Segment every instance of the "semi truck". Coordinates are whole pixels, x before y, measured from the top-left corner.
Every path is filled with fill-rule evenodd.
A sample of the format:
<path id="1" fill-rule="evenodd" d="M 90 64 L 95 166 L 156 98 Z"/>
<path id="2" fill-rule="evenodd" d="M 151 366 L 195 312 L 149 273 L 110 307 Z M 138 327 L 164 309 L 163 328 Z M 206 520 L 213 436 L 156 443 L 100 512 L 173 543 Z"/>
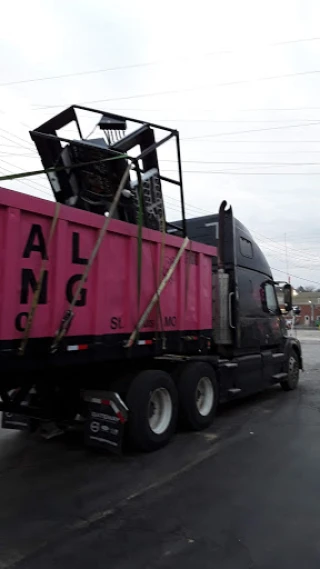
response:
<path id="1" fill-rule="evenodd" d="M 288 314 L 292 308 L 291 285 L 274 281 L 266 258 L 246 227 L 234 217 L 232 209 L 223 201 L 218 212 L 186 220 L 178 132 L 162 126 L 82 106 L 71 106 L 30 133 L 41 158 L 43 170 L 28 175 L 47 174 L 55 200 L 34 197 L 4 188 L 0 188 L 0 391 L 3 428 L 22 429 L 39 432 L 47 438 L 74 428 L 81 429 L 86 444 L 119 452 L 128 443 L 143 451 L 153 451 L 167 444 L 180 424 L 191 430 L 203 430 L 212 424 L 219 403 L 247 396 L 277 383 L 287 392 L 296 388 L 303 365 L 300 342 L 288 334 L 276 292 L 282 290 L 282 306 Z M 177 188 L 181 213 L 177 221 L 168 220 L 165 209 L 165 194 Z M 90 113 L 95 116 L 99 137 L 84 138 L 79 118 Z M 160 154 L 170 144 L 167 155 L 176 155 L 176 176 L 169 178 L 163 170 Z M 77 130 L 77 136 L 65 137 L 71 126 Z"/>

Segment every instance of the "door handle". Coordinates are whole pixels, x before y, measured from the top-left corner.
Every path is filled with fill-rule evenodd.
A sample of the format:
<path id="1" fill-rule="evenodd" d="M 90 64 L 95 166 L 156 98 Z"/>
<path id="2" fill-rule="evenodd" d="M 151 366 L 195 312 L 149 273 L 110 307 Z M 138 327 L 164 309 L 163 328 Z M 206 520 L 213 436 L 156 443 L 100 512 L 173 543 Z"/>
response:
<path id="1" fill-rule="evenodd" d="M 228 309 L 229 307 L 228 313 L 229 311 L 229 324 L 230 328 L 235 329 L 235 327 L 232 322 L 232 298 L 235 294 L 234 292 L 230 292 L 229 294 L 228 305 L 229 303 Z"/>

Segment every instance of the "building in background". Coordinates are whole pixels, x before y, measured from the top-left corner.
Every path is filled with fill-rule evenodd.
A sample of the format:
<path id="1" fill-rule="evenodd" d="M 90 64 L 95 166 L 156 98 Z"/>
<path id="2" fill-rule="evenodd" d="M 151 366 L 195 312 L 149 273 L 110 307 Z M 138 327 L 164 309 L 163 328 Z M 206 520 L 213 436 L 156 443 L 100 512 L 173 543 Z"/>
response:
<path id="1" fill-rule="evenodd" d="M 299 316 L 295 316 L 295 322 L 297 325 L 308 326 L 315 326 L 320 324 L 320 291 L 309 291 L 299 292 L 297 291 L 293 297 L 293 302 L 294 306 L 298 306 L 300 308 L 300 312 Z"/>

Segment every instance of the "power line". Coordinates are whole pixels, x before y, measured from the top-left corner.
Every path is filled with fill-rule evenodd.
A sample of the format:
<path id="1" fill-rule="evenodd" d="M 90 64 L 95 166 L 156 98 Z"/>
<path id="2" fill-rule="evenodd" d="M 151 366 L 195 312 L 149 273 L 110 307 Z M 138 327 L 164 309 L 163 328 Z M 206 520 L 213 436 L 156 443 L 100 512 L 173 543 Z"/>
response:
<path id="1" fill-rule="evenodd" d="M 212 140 L 203 138 L 199 139 L 195 138 L 195 139 L 186 138 L 184 139 L 180 139 L 184 142 L 202 142 L 209 143 L 209 142 L 218 144 L 225 143 L 230 144 L 234 143 L 249 144 L 295 144 L 305 143 L 312 144 L 316 143 L 319 144 L 320 140 L 315 139 L 313 140 L 272 140 L 247 140 L 243 139 L 237 140 Z"/>
<path id="2" fill-rule="evenodd" d="M 33 148 L 33 146 L 31 142 L 23 138 L 22 138 L 7 130 L 2 128 L 0 128 L 0 131 L 4 132 L 12 137 L 17 138 L 18 140 L 28 144 L 29 146 Z"/>
<path id="3" fill-rule="evenodd" d="M 252 229 L 248 228 L 251 233 L 255 233 L 262 236 L 264 238 L 274 242 L 277 248 L 273 249 L 264 245 L 261 245 L 263 248 L 268 249 L 273 252 L 279 252 L 279 247 L 285 253 L 285 249 L 280 245 L 278 240 L 272 239 Z M 204 213 L 207 215 L 213 213 L 208 210 L 201 208 L 192 205 L 185 201 L 186 210 L 187 209 L 196 213 Z M 310 257 L 302 256 L 297 257 L 297 253 L 305 251 L 295 248 L 287 247 L 295 253 L 295 257 L 301 260 L 305 260 L 314 262 L 318 262 L 318 259 L 314 257 Z M 180 200 L 171 196 L 165 196 L 165 201 L 169 199 L 180 204 Z"/>
<path id="4" fill-rule="evenodd" d="M 220 49 L 210 52 L 206 52 L 203 54 L 198 54 L 190 56 L 181 56 L 173 58 L 160 60 L 156 60 L 148 62 L 141 62 L 117 66 L 96 70 L 90 70 L 42 77 L 27 79 L 23 79 L 0 83 L 0 87 L 27 83 L 38 82 L 61 79 L 82 76 L 97 74 L 121 70 L 136 68 L 148 67 L 164 63 L 180 60 L 188 60 L 199 57 L 223 55 L 230 55 L 235 53 L 239 53 L 239 51 L 247 51 L 249 48 L 238 48 L 236 49 Z M 311 38 L 305 38 L 285 41 L 268 43 L 260 46 L 261 48 L 268 47 L 272 47 L 319 41 L 320 37 L 315 37 Z M 256 45 L 254 49 L 258 49 Z"/>
<path id="5" fill-rule="evenodd" d="M 294 254 L 295 259 L 304 261 L 313 262 L 319 263 L 320 258 L 316 256 L 306 256 L 304 250 L 305 249 L 300 249 L 291 247 L 287 247 L 292 256 Z M 261 244 L 261 239 L 262 238 L 258 237 L 256 239 L 258 243 L 260 240 L 260 246 L 264 248 L 269 250 L 274 253 L 285 253 L 285 247 L 279 243 L 279 240 L 274 239 L 264 236 L 261 237 L 270 241 L 275 244 L 272 249 L 272 243 L 270 248 L 262 242 Z M 252 229 L 250 229 L 250 232 L 259 235 L 259 233 Z"/>
<path id="6" fill-rule="evenodd" d="M 19 180 L 20 183 L 26 185 L 30 187 L 35 191 L 39 192 L 48 196 L 50 195 L 50 193 L 43 190 L 39 189 L 35 186 L 32 184 L 31 184 L 24 180 Z M 2 172 L 12 172 L 6 168 L 3 168 L 1 165 L 1 168 L 0 168 Z"/>
<path id="7" fill-rule="evenodd" d="M 18 149 L 16 148 L 20 145 L 17 143 L 16 143 L 12 145 L 4 144 L 0 144 L 0 148 L 9 148 Z M 29 149 L 28 149 L 29 151 L 31 150 Z"/>
<path id="8" fill-rule="evenodd" d="M 291 122 L 292 119 L 235 119 L 206 119 L 208 118 L 192 119 L 194 118 L 186 119 L 181 118 L 169 119 L 157 118 L 157 121 L 159 121 L 163 124 L 170 122 L 175 122 L 192 123 L 196 122 L 213 123 L 217 123 L 221 124 L 228 123 L 268 123 L 266 124 L 275 123 L 282 123 Z M 303 122 L 307 121 L 307 123 L 312 123 L 315 121 L 320 122 L 320 119 L 312 118 L 313 119 L 303 118 L 301 119 L 293 119 Z"/>
<path id="9" fill-rule="evenodd" d="M 18 142 L 17 141 L 16 146 L 18 146 L 22 148 L 26 149 L 30 151 L 30 147 L 25 146 Z M 0 137 L 11 142 L 16 142 L 11 138 L 9 138 L 1 134 L 0 133 Z"/>
<path id="10" fill-rule="evenodd" d="M 273 151 L 253 151 L 247 150 L 249 151 L 228 150 L 228 155 L 231 154 L 245 154 L 243 155 L 252 154 L 272 154 L 270 155 L 277 154 L 312 154 L 316 153 L 316 154 L 320 153 L 320 150 L 301 150 L 297 151 L 293 150 L 294 151 L 287 150 L 289 151 L 281 151 L 277 150 Z M 226 152 L 227 151 L 222 151 L 214 150 L 214 154 L 225 154 Z M 192 162 L 187 160 L 183 160 L 183 162 Z M 168 160 L 162 160 L 165 161 L 170 161 Z M 193 161 L 196 162 L 201 162 L 199 161 Z M 223 141 L 226 142 L 228 141 Z M 176 161 L 171 161 L 174 162 Z"/>
<path id="11" fill-rule="evenodd" d="M 220 164 L 231 165 L 235 164 L 242 165 L 270 165 L 275 166 L 273 165 L 280 166 L 314 166 L 312 165 L 318 166 L 320 165 L 320 161 L 314 162 L 271 162 L 261 161 L 263 162 L 255 161 L 213 161 L 191 160 L 182 160 L 182 164 L 186 163 L 205 164 Z M 167 160 L 165 159 L 160 162 L 168 162 L 172 163 L 177 161 L 174 160 Z"/>
<path id="12" fill-rule="evenodd" d="M 288 112 L 293 111 L 320 110 L 320 107 L 288 107 L 284 108 L 262 108 L 244 109 L 240 109 L 240 111 L 245 112 L 283 112 L 281 111 Z"/>
<path id="13" fill-rule="evenodd" d="M 310 236 L 310 232 L 305 232 L 307 233 L 302 233 L 302 235 L 307 235 L 307 237 L 304 237 L 303 240 L 306 241 L 313 241 L 316 239 L 319 244 L 320 238 L 319 233 L 315 232 L 312 232 L 312 236 Z M 295 236 L 290 238 L 291 242 L 292 240 L 293 239 L 301 239 L 300 234 L 298 235 L 300 236 Z M 293 232 L 288 232 L 288 235 L 292 235 Z"/>
<path id="14" fill-rule="evenodd" d="M 250 172 L 234 171 L 237 169 L 231 169 L 229 170 L 184 170 L 182 174 L 204 174 L 229 175 L 246 176 L 250 175 L 255 176 L 271 176 L 269 175 L 276 176 L 296 176 L 300 175 L 305 176 L 316 176 L 320 175 L 320 172 L 259 172 Z M 164 172 L 176 172 L 176 170 L 169 170 L 161 170 Z"/>
<path id="15" fill-rule="evenodd" d="M 295 252 L 295 259 L 299 261 L 305 261 L 315 263 L 319 263 L 319 258 L 315 257 L 313 258 L 309 257 L 305 257 L 298 254 L 299 252 L 298 248 Z M 274 249 L 265 245 L 260 243 L 260 247 L 264 249 L 266 249 L 272 252 L 273 253 L 279 254 L 279 252 L 285 254 L 285 250 L 281 249 Z"/>
<path id="16" fill-rule="evenodd" d="M 288 111 L 286 112 L 295 111 L 305 111 L 320 110 L 320 107 L 294 107 L 290 108 L 265 108 L 231 109 L 235 112 L 245 112 L 243 113 L 252 112 L 273 112 Z M 145 106 L 142 108 L 125 107 L 125 108 L 116 106 L 118 107 L 109 107 L 109 111 L 118 113 L 123 111 L 146 112 L 172 112 L 180 109 L 180 107 L 173 107 L 171 105 L 169 110 L 168 108 L 154 109 L 146 108 Z M 205 113 L 208 112 L 217 112 L 217 108 L 212 109 L 201 109 L 201 112 Z M 199 111 L 198 106 L 196 111 Z M 176 120 L 181 120 L 179 119 L 173 119 Z"/>
<path id="17" fill-rule="evenodd" d="M 37 82 L 48 81 L 53 80 L 91 75 L 121 70 L 125 70 L 134 68 L 147 67 L 163 63 L 166 62 L 163 60 L 158 60 L 154 61 L 141 63 L 137 63 L 120 66 L 111 67 L 97 70 L 90 70 L 50 76 L 35 78 L 0 83 L 0 87 L 9 86 L 20 84 Z"/>
<path id="18" fill-rule="evenodd" d="M 33 150 L 32 144 L 27 141 L 8 131 L 2 128 L 0 128 L 0 132 L 4 132 L 10 135 L 10 138 L 2 134 L 0 134 L 0 137 L 4 139 L 10 141 L 8 142 L 13 142 L 18 146 L 22 148 L 27 149 L 29 152 Z M 21 144 L 21 142 L 16 141 L 12 139 L 12 136 L 16 138 L 18 138 L 16 139 L 25 143 L 23 144 Z M 25 145 L 27 144 L 28 146 Z"/>
<path id="19" fill-rule="evenodd" d="M 190 211 L 192 210 L 201 212 L 202 213 L 209 214 L 213 215 L 211 214 L 213 213 L 208 210 L 194 206 L 193 205 L 186 202 L 185 201 L 185 205 Z M 165 196 L 165 200 L 167 200 L 168 199 L 178 203 L 179 204 L 181 203 L 179 199 L 171 197 L 172 196 Z"/>
<path id="20" fill-rule="evenodd" d="M 270 151 L 263 150 L 259 151 L 253 151 L 249 150 L 245 151 L 233 150 L 228 150 L 228 155 L 232 154 L 237 155 L 242 155 L 255 154 L 262 155 L 266 154 L 267 155 L 290 154 L 319 154 L 320 150 L 295 150 L 291 151 L 291 150 L 284 151 L 280 150 Z M 214 150 L 214 154 L 221 154 L 225 155 L 227 150 L 218 151 L 220 150 Z M 177 162 L 174 160 L 161 160 L 164 162 Z M 189 160 L 182 160 L 182 162 L 192 162 Z M 204 162 L 204 161 L 193 161 L 196 162 Z M 208 161 L 209 164 L 213 161 Z M 227 141 L 220 141 L 223 142 L 229 142 Z M 229 141 L 232 142 L 234 141 Z"/>
<path id="21" fill-rule="evenodd" d="M 208 214 L 212 215 L 213 214 L 210 210 L 198 207 L 199 206 L 195 206 L 187 202 L 184 204 L 195 211 L 198 210 L 196 211 L 202 212 L 208 215 Z M 165 196 L 165 199 L 169 199 L 178 203 L 180 203 L 180 200 L 171 196 Z M 261 236 L 267 239 L 269 239 L 273 241 L 270 237 L 265 236 L 260 233 L 259 233 Z M 254 230 L 249 230 L 255 233 L 258 233 L 258 232 Z"/>
<path id="22" fill-rule="evenodd" d="M 273 130 L 278 130 L 294 128 L 299 128 L 303 127 L 319 125 L 320 121 L 317 121 L 299 124 L 284 125 L 278 126 L 270 127 L 255 129 L 250 129 L 246 130 L 211 134 L 199 135 L 191 137 L 183 138 L 180 140 L 191 140 L 203 138 L 210 138 L 231 135 L 235 135 L 239 134 L 255 132 L 259 132 Z"/>
<path id="23" fill-rule="evenodd" d="M 273 239 L 262 234 L 255 230 L 251 229 L 250 230 L 250 231 L 258 236 L 257 239 L 259 240 L 264 239 L 273 242 L 271 243 L 275 243 L 276 249 L 277 253 L 279 249 L 279 247 L 283 249 L 283 248 L 284 247 L 279 244 L 279 240 L 275 239 Z M 305 250 L 287 246 L 287 249 L 291 250 L 296 255 L 297 252 L 304 252 Z M 308 257 L 310 258 L 305 257 L 306 259 L 314 261 L 317 258 L 313 257 Z M 259 237 L 260 234 L 261 237 Z"/>
<path id="24" fill-rule="evenodd" d="M 286 45 L 300 43 L 305 43 L 309 42 L 318 41 L 320 40 L 320 37 L 313 37 L 311 38 L 305 38 L 293 40 L 284 40 L 277 42 L 273 42 L 267 45 L 271 46 Z"/>
<path id="25" fill-rule="evenodd" d="M 309 282 L 315 284 L 320 285 L 320 282 L 311 280 L 309 279 L 303 278 L 299 276 L 293 275 L 291 274 L 290 276 L 299 280 L 304 280 L 302 281 Z M 277 268 L 271 267 L 270 267 L 272 270 L 277 271 L 281 273 L 286 274 L 286 271 Z"/>
<path id="26" fill-rule="evenodd" d="M 30 154 L 24 153 L 23 153 L 5 152 L 0 151 L 0 156 L 11 156 L 26 157 L 34 159 L 39 157 L 34 153 L 28 153 Z"/>
<path id="27" fill-rule="evenodd" d="M 204 89 L 209 89 L 213 87 L 221 87 L 238 85 L 251 83 L 254 82 L 282 79 L 286 79 L 295 77 L 319 74 L 320 70 L 313 70 L 309 71 L 297 72 L 287 74 L 283 74 L 272 76 L 254 78 L 222 82 L 204 85 L 172 90 L 155 92 L 144 93 L 136 95 L 117 96 L 117 97 L 96 100 L 84 101 L 77 104 L 89 104 L 93 103 L 117 101 L 122 100 L 126 100 L 156 96 L 177 94 L 185 92 L 192 92 Z M 63 103 L 58 105 L 49 105 L 39 106 L 32 110 L 40 110 L 52 108 L 59 108 L 64 106 L 68 103 Z"/>
<path id="28" fill-rule="evenodd" d="M 295 259 L 302 261 L 307 261 L 315 263 L 319 263 L 319 258 L 315 257 L 309 257 L 296 254 L 303 252 L 303 250 L 287 247 L 295 253 Z M 272 238 L 264 236 L 261 234 L 264 238 L 274 242 L 277 248 L 272 248 L 260 243 L 261 249 L 267 249 L 274 253 L 279 253 L 279 248 L 285 254 L 285 248 L 279 244 L 279 241 L 270 239 Z M 210 210 L 205 210 L 201 208 L 195 207 L 197 206 L 192 206 L 186 203 L 186 208 L 193 211 L 197 213 L 196 211 L 207 213 L 205 214 L 212 213 L 208 211 Z M 296 263 L 294 263 L 294 266 L 307 270 L 317 270 L 319 269 L 303 266 L 305 267 L 298 267 Z M 259 233 L 254 230 L 248 228 L 251 233 Z M 283 261 L 283 260 L 278 257 L 278 260 Z M 168 198 L 174 200 L 176 198 Z M 178 201 L 180 200 L 175 200 Z"/>
<path id="29" fill-rule="evenodd" d="M 19 170 L 23 172 L 25 171 L 24 169 L 9 162 L 0 158 L 0 162 L 1 162 Z M 36 181 L 34 181 L 33 184 L 34 186 L 38 186 L 41 188 L 47 189 L 48 188 L 44 185 Z M 7 171 L 9 171 L 8 169 Z"/>

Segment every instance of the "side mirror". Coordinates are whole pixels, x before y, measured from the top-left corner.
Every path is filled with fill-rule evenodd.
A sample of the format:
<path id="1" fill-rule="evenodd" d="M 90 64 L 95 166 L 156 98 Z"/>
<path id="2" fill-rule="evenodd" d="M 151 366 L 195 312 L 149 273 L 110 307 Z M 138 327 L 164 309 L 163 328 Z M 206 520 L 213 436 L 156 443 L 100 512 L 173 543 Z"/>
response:
<path id="1" fill-rule="evenodd" d="M 290 284 L 286 283 L 283 287 L 283 297 L 285 310 L 286 312 L 290 312 L 291 311 L 293 307 L 292 302 L 292 288 Z"/>

